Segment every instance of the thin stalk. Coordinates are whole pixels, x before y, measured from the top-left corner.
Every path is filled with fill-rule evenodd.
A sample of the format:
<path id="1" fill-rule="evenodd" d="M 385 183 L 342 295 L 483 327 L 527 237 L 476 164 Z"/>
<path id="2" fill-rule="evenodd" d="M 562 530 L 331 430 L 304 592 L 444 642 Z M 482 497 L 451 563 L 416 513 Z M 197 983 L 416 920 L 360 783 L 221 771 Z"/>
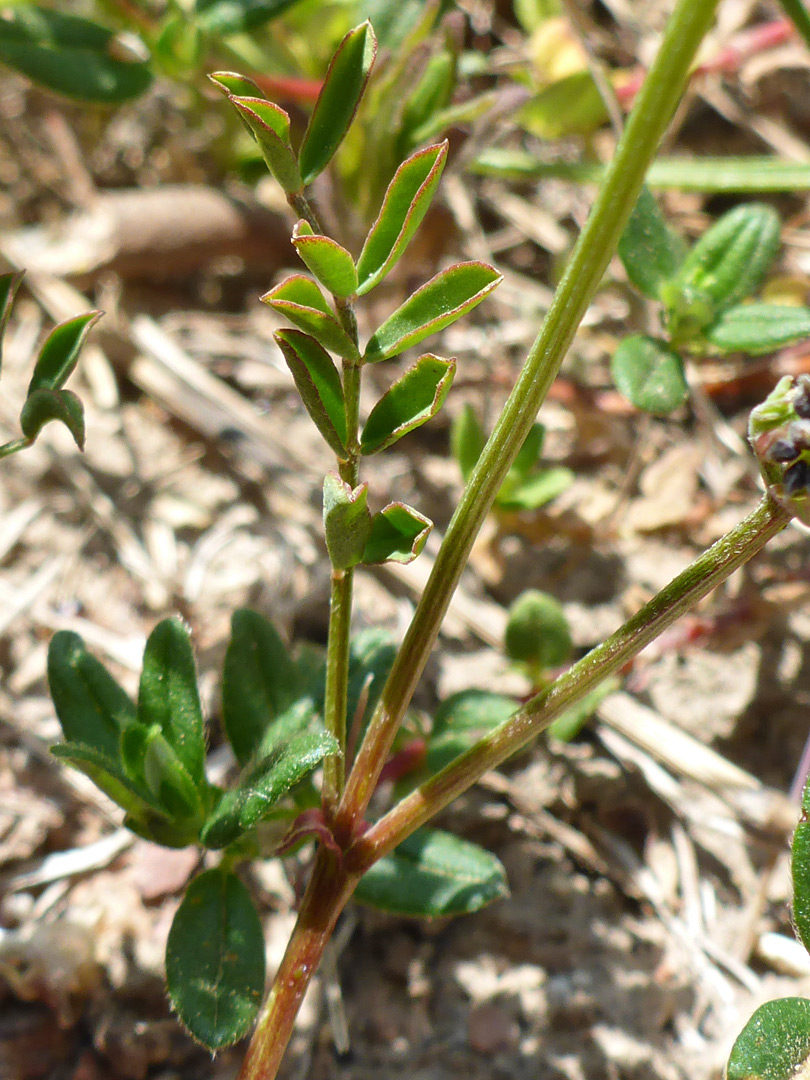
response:
<path id="1" fill-rule="evenodd" d="M 719 0 L 679 0 L 667 27 L 657 55 L 636 102 L 591 213 L 577 243 L 554 299 L 513 391 L 467 485 L 453 518 L 348 780 L 336 821 L 336 836 L 340 844 L 348 844 L 359 828 L 393 741 L 425 665 L 476 536 L 513 461 L 557 373 L 584 314 L 602 278 L 641 189 L 644 177 L 675 109 L 701 41 L 711 25 Z"/>
<path id="2" fill-rule="evenodd" d="M 30 441 L 26 438 L 20 438 L 1 445 L 0 446 L 0 459 L 11 455 L 26 448 L 31 445 Z"/>
<path id="3" fill-rule="evenodd" d="M 346 720 L 350 655 L 352 599 L 354 571 L 350 569 L 332 570 L 327 648 L 324 705 L 324 726 L 338 741 L 341 751 L 324 759 L 322 793 L 323 809 L 327 821 L 331 821 L 336 813 L 344 788 L 345 776 Z M 358 483 L 360 454 L 358 436 L 361 367 L 358 358 L 346 358 L 343 363 L 343 385 L 348 451 L 347 458 L 338 462 L 341 479 L 355 489 Z M 343 328 L 357 347 L 359 340 L 358 326 L 351 298 L 333 296 L 336 312 Z M 288 201 L 295 212 L 307 221 L 317 234 L 323 231 L 314 208 L 303 193 L 288 194 Z"/>
<path id="4" fill-rule="evenodd" d="M 346 855 L 346 865 L 358 876 L 492 769 L 549 726 L 555 718 L 635 657 L 645 646 L 755 554 L 788 524 L 791 514 L 766 496 L 753 512 L 690 565 L 610 637 L 522 707 L 514 715 L 394 807 L 353 844 Z"/>

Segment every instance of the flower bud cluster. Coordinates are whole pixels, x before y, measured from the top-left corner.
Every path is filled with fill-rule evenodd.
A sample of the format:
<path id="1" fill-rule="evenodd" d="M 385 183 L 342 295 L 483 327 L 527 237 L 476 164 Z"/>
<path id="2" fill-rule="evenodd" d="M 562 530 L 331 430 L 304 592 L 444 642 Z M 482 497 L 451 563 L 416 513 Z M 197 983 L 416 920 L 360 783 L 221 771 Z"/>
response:
<path id="1" fill-rule="evenodd" d="M 790 499 L 795 511 L 795 499 L 803 503 L 810 495 L 810 375 L 802 375 L 795 378 L 787 376 L 781 380 L 767 400 L 752 413 L 749 429 L 750 440 L 768 487 L 775 496 Z"/>

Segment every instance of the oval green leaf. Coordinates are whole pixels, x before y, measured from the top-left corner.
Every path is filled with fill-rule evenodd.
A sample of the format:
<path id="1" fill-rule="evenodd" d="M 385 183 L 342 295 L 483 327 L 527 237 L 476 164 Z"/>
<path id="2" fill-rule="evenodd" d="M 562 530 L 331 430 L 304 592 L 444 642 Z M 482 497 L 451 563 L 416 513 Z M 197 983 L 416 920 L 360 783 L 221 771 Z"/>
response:
<path id="1" fill-rule="evenodd" d="M 196 1040 L 212 1051 L 234 1043 L 248 1031 L 257 1013 L 264 990 L 265 974 L 265 951 L 261 922 L 247 889 L 232 871 L 217 868 L 205 872 L 193 880 L 174 918 L 167 941 L 166 966 L 168 988 L 172 1003 L 181 1021 Z"/>
<path id="2" fill-rule="evenodd" d="M 362 295 L 368 292 L 387 275 L 403 253 L 430 205 L 446 161 L 448 146 L 446 142 L 418 151 L 399 166 L 386 192 L 379 215 L 368 235 L 357 264 L 358 294 Z"/>
<path id="3" fill-rule="evenodd" d="M 777 254 L 780 242 L 780 223 L 776 212 L 766 204 L 748 203 L 734 208 L 722 216 L 700 239 L 687 256 L 674 283 L 687 290 L 696 290 L 708 296 L 714 304 L 718 312 L 739 302 L 753 293 L 760 284 Z"/>
<path id="4" fill-rule="evenodd" d="M 40 389 L 57 390 L 61 388 L 76 366 L 81 349 L 91 328 L 103 314 L 99 311 L 93 311 L 74 317 L 54 327 L 41 347 L 27 391 L 27 396 Z"/>
<path id="5" fill-rule="evenodd" d="M 373 517 L 371 533 L 363 551 L 362 563 L 373 564 L 389 561 L 407 564 L 413 561 L 421 552 L 433 527 L 433 523 L 429 519 L 412 508 L 401 502 L 393 502 L 385 507 Z"/>
<path id="6" fill-rule="evenodd" d="M 419 359 L 415 365 L 393 384 L 373 408 L 364 427 L 360 441 L 361 454 L 369 455 L 387 448 L 407 433 L 417 428 L 436 415 L 444 402 L 453 380 L 456 368 L 455 360 L 446 360 L 428 353 Z"/>
<path id="7" fill-rule="evenodd" d="M 810 1054 L 810 1003 L 807 999 L 794 997 L 768 1002 L 756 1010 L 735 1042 L 727 1064 L 726 1080 L 801 1080 L 808 1075 Z"/>
<path id="8" fill-rule="evenodd" d="M 159 623 L 149 636 L 145 649 L 138 699 L 138 722 L 147 729 L 156 726 L 162 733 L 195 784 L 201 788 L 205 783 L 205 742 L 204 725 L 197 685 L 196 667 L 189 632 L 180 619 L 170 618 Z"/>
<path id="9" fill-rule="evenodd" d="M 520 595 L 509 608 L 504 640 L 505 652 L 511 660 L 526 663 L 543 670 L 560 666 L 568 660 L 573 645 L 567 619 L 559 602 L 549 594 L 536 590 L 527 590 Z"/>
<path id="10" fill-rule="evenodd" d="M 278 331 L 274 336 L 290 370 L 303 403 L 316 426 L 331 449 L 343 460 L 347 455 L 346 444 L 347 432 L 343 389 L 339 373 L 330 356 L 314 337 L 297 330 Z"/>
<path id="11" fill-rule="evenodd" d="M 48 681 L 52 700 L 66 740 L 70 743 L 83 744 L 113 760 L 118 761 L 118 747 L 121 731 L 136 720 L 136 708 L 127 694 L 101 663 L 88 652 L 80 636 L 72 632 L 59 630 L 52 639 L 48 652 Z"/>
<path id="12" fill-rule="evenodd" d="M 486 442 L 486 436 L 474 409 L 471 404 L 466 403 L 454 421 L 451 428 L 451 451 L 459 466 L 464 482 L 467 482 L 478 460 Z"/>
<path id="13" fill-rule="evenodd" d="M 224 662 L 222 689 L 222 720 L 225 731 L 238 761 L 243 765 L 250 760 L 273 721 L 297 699 L 303 690 L 301 677 L 283 641 L 271 623 L 259 613 L 243 607 L 234 613 L 231 620 L 231 635 Z"/>
<path id="14" fill-rule="evenodd" d="M 229 95 L 229 99 L 247 125 L 257 142 L 270 173 L 287 193 L 299 192 L 302 187 L 301 177 L 290 142 L 290 117 L 284 110 L 263 98 Z"/>
<path id="15" fill-rule="evenodd" d="M 357 289 L 358 280 L 354 262 L 349 252 L 335 241 L 326 236 L 313 234 L 307 222 L 299 222 L 295 228 L 292 242 L 303 262 L 323 286 L 334 295 L 345 298 L 353 295 Z"/>
<path id="16" fill-rule="evenodd" d="M 16 294 L 24 275 L 23 270 L 0 275 L 0 365 L 2 361 L 2 345 L 11 310 Z"/>
<path id="17" fill-rule="evenodd" d="M 498 509 L 512 511 L 536 511 L 556 498 L 570 487 L 575 478 L 572 471 L 563 467 L 557 467 L 544 470 L 523 478 L 510 471 L 498 492 L 495 502 Z"/>
<path id="18" fill-rule="evenodd" d="M 609 118 L 600 93 L 589 71 L 576 71 L 556 81 L 544 88 L 517 111 L 516 120 L 521 127 L 542 139 L 555 139 L 577 134 L 588 134 L 596 130 Z"/>
<path id="19" fill-rule="evenodd" d="M 229 35 L 250 32 L 262 26 L 295 5 L 300 0 L 197 0 L 196 11 L 201 27 L 213 35 Z"/>
<path id="20" fill-rule="evenodd" d="M 494 855 L 478 846 L 446 832 L 428 829 L 419 829 L 405 840 L 390 854 L 375 863 L 360 881 L 354 895 L 356 900 L 383 911 L 399 915 L 428 918 L 466 914 L 477 911 L 493 901 L 508 896 L 508 884 L 503 866 Z"/>
<path id="21" fill-rule="evenodd" d="M 344 137 L 353 118 L 363 93 L 376 55 L 377 43 L 370 23 L 367 21 L 348 33 L 341 42 L 332 59 L 302 142 L 299 154 L 299 165 L 304 184 L 309 185 L 328 164 Z"/>
<path id="22" fill-rule="evenodd" d="M 372 521 L 367 504 L 368 485 L 364 483 L 353 490 L 335 474 L 330 473 L 325 476 L 323 498 L 323 517 L 326 543 L 332 565 L 335 570 L 345 570 L 361 562 L 364 549 L 371 533 Z"/>
<path id="23" fill-rule="evenodd" d="M 266 304 L 285 316 L 291 322 L 314 337 L 326 348 L 345 358 L 359 359 L 359 353 L 356 345 L 346 333 L 331 311 L 318 286 L 310 279 L 302 275 L 292 275 L 260 298 Z"/>
<path id="24" fill-rule="evenodd" d="M 754 354 L 768 352 L 810 336 L 810 308 L 794 306 L 753 303 L 733 307 L 723 312 L 715 322 L 705 330 L 705 336 L 714 346 L 724 352 L 734 352 L 738 351 Z"/>
<path id="25" fill-rule="evenodd" d="M 618 252 L 629 279 L 636 288 L 646 296 L 657 299 L 661 285 L 674 276 L 684 260 L 685 248 L 683 241 L 672 232 L 659 208 L 656 200 L 648 188 L 644 186 L 618 245 Z"/>
<path id="26" fill-rule="evenodd" d="M 300 731 L 279 745 L 255 767 L 248 770 L 237 786 L 224 795 L 201 831 L 200 839 L 208 848 L 219 849 L 226 847 L 272 814 L 275 806 L 290 789 L 317 767 L 325 756 L 341 752 L 337 740 L 321 726 L 311 730 Z"/>
<path id="27" fill-rule="evenodd" d="M 682 360 L 660 340 L 641 335 L 633 335 L 624 339 L 617 348 L 611 362 L 611 373 L 617 389 L 639 409 L 657 415 L 666 415 L 684 403 L 689 395 Z"/>
<path id="28" fill-rule="evenodd" d="M 123 54 L 114 31 L 82 18 L 31 4 L 21 4 L 4 8 L 0 24 L 0 61 L 21 72 L 33 81 L 57 93 L 85 102 L 104 104 L 116 104 L 140 96 L 153 82 L 149 64 L 138 55 Z"/>
<path id="29" fill-rule="evenodd" d="M 368 362 L 376 362 L 392 357 L 451 324 L 478 305 L 501 281 L 503 276 L 483 262 L 469 262 L 455 265 L 439 273 L 419 289 L 379 327 L 367 344 L 363 359 Z"/>
<path id="30" fill-rule="evenodd" d="M 59 421 L 67 427 L 79 449 L 83 451 L 85 438 L 85 426 L 83 406 L 78 397 L 72 391 L 39 389 L 32 392 L 25 401 L 20 417 L 20 421 L 23 434 L 29 442 L 35 441 L 44 426 L 51 421 Z"/>

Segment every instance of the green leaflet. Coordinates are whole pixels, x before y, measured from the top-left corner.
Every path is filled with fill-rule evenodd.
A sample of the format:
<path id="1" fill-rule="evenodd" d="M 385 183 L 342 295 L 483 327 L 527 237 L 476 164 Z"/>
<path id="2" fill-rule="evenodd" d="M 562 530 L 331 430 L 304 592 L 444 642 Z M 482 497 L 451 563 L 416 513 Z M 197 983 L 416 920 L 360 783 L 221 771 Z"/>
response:
<path id="1" fill-rule="evenodd" d="M 446 360 L 432 354 L 428 354 L 420 358 L 414 366 L 392 385 L 373 408 L 363 429 L 360 440 L 360 451 L 366 455 L 373 454 L 390 446 L 404 435 L 420 426 L 437 414 L 447 396 L 455 374 L 456 365 L 454 360 Z"/>
<path id="2" fill-rule="evenodd" d="M 101 316 L 101 311 L 92 311 L 68 320 L 58 325 L 51 331 L 41 348 L 27 391 L 28 397 L 37 390 L 57 390 L 62 387 L 76 366 L 82 346 L 91 328 Z"/>
<path id="3" fill-rule="evenodd" d="M 360 881 L 354 895 L 358 901 L 392 914 L 431 918 L 471 913 L 493 901 L 509 894 L 504 868 L 495 856 L 476 845 L 445 832 L 423 828 L 418 830 L 401 843 L 392 853 L 375 863 Z"/>
<path id="4" fill-rule="evenodd" d="M 368 486 L 365 482 L 353 490 L 335 474 L 330 473 L 324 478 L 323 517 L 326 543 L 333 569 L 345 570 L 359 563 L 372 530 L 372 520 L 367 504 Z"/>
<path id="5" fill-rule="evenodd" d="M 357 347 L 344 330 L 330 309 L 318 286 L 310 279 L 302 275 L 292 275 L 261 297 L 261 301 L 282 314 L 291 322 L 314 337 L 321 345 L 342 357 L 357 359 L 359 355 Z"/>
<path id="6" fill-rule="evenodd" d="M 152 77 L 148 63 L 123 53 L 118 47 L 118 37 L 114 31 L 83 18 L 32 4 L 19 4 L 5 8 L 0 23 L 0 60 L 50 90 L 81 101 L 111 105 L 137 97 L 149 87 Z"/>
<path id="7" fill-rule="evenodd" d="M 324 439 L 339 458 L 345 459 L 347 431 L 343 389 L 339 373 L 330 356 L 315 338 L 298 330 L 278 331 L 274 336 L 292 374 L 303 403 Z"/>
<path id="8" fill-rule="evenodd" d="M 806 1075 L 810 1050 L 810 1001 L 803 998 L 793 997 L 768 1002 L 756 1010 L 735 1042 L 726 1069 L 726 1080 L 799 1080 Z"/>
<path id="9" fill-rule="evenodd" d="M 392 502 L 373 516 L 371 532 L 363 552 L 362 563 L 369 564 L 391 561 L 406 564 L 414 560 L 423 549 L 433 525 L 429 519 L 412 508 L 401 502 Z"/>
<path id="10" fill-rule="evenodd" d="M 686 249 L 684 243 L 669 228 L 653 195 L 646 186 L 641 193 L 618 245 L 618 252 L 630 280 L 645 296 L 658 299 L 661 285 L 676 274 L 684 259 Z"/>
<path id="11" fill-rule="evenodd" d="M 377 362 L 394 356 L 451 324 L 478 305 L 502 281 L 502 275 L 486 264 L 479 262 L 468 262 L 455 265 L 439 273 L 414 293 L 379 327 L 368 342 L 363 359 L 368 362 Z"/>
<path id="12" fill-rule="evenodd" d="M 270 172 L 285 192 L 292 193 L 301 191 L 302 182 L 296 160 L 290 144 L 290 117 L 284 110 L 263 98 L 245 97 L 229 95 L 229 99 L 255 138 Z"/>
<path id="13" fill-rule="evenodd" d="M 50 390 L 40 389 L 32 392 L 25 401 L 20 417 L 21 428 L 25 438 L 32 442 L 36 439 L 45 425 L 52 421 L 59 421 L 67 427 L 80 451 L 84 447 L 85 433 L 84 413 L 82 403 L 73 392 L 65 390 Z"/>
<path id="14" fill-rule="evenodd" d="M 307 223 L 302 221 L 295 226 L 292 242 L 302 260 L 321 284 L 333 295 L 344 298 L 352 296 L 357 290 L 358 278 L 353 259 L 348 251 L 335 241 L 327 236 L 313 234 Z"/>
<path id="15" fill-rule="evenodd" d="M 681 359 L 663 341 L 642 335 L 632 335 L 623 339 L 618 346 L 611 361 L 611 374 L 617 389 L 639 409 L 657 415 L 665 415 L 673 411 L 685 402 L 688 396 L 688 388 Z"/>
<path id="16" fill-rule="evenodd" d="M 572 640 L 567 620 L 559 602 L 549 594 L 535 590 L 527 590 L 520 595 L 509 608 L 504 642 L 506 654 L 512 660 L 530 664 L 542 670 L 558 667 L 568 661 L 572 647 Z"/>
<path id="17" fill-rule="evenodd" d="M 212 35 L 229 35 L 249 32 L 257 29 L 294 6 L 300 0 L 196 0 L 195 8 L 198 20 L 202 28 Z"/>
<path id="18" fill-rule="evenodd" d="M 211 1051 L 232 1044 L 247 1032 L 257 1013 L 264 989 L 265 975 L 265 947 L 260 919 L 246 888 L 232 871 L 219 868 L 203 872 L 192 882 L 174 918 L 167 941 L 166 968 L 169 995 L 179 1018 L 195 1039 Z"/>
<path id="19" fill-rule="evenodd" d="M 376 55 L 377 43 L 370 23 L 366 21 L 346 35 L 332 58 L 299 152 L 299 164 L 304 184 L 309 185 L 330 161 L 350 125 L 364 91 Z"/>
<path id="20" fill-rule="evenodd" d="M 367 293 L 387 275 L 403 253 L 429 207 L 446 162 L 448 146 L 446 142 L 418 151 L 399 166 L 386 192 L 379 216 L 370 230 L 357 264 L 358 290 L 359 295 Z"/>
<path id="21" fill-rule="evenodd" d="M 759 303 L 751 303 L 733 307 L 721 313 L 717 320 L 705 330 L 705 336 L 710 343 L 723 352 L 741 351 L 750 354 L 768 352 L 810 336 L 810 308 Z"/>
<path id="22" fill-rule="evenodd" d="M 243 766 L 251 759 L 274 720 L 288 709 L 299 697 L 303 690 L 301 677 L 285 645 L 272 624 L 259 613 L 243 607 L 233 614 L 231 622 L 231 636 L 225 658 L 222 685 L 222 723 L 237 759 Z"/>

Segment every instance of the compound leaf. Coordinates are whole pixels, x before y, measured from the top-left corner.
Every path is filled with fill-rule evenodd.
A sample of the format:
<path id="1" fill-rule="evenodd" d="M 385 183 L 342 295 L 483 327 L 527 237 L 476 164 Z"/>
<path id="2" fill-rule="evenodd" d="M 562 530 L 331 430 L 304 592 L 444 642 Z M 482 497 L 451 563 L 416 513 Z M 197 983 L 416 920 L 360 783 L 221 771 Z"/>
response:
<path id="1" fill-rule="evenodd" d="M 419 359 L 414 366 L 392 385 L 373 408 L 364 427 L 360 441 L 361 452 L 366 455 L 373 454 L 390 446 L 404 435 L 420 426 L 436 415 L 444 402 L 453 380 L 456 368 L 455 360 L 446 360 L 428 353 Z"/>
<path id="2" fill-rule="evenodd" d="M 446 162 L 448 145 L 446 141 L 438 145 L 429 147 L 415 153 L 399 166 L 386 192 L 379 215 L 368 235 L 357 263 L 357 276 L 359 280 L 357 291 L 360 295 L 367 293 L 387 275 L 403 253 L 429 207 Z"/>
<path id="3" fill-rule="evenodd" d="M 465 914 L 476 911 L 495 900 L 508 896 L 508 886 L 503 866 L 495 856 L 478 846 L 446 832 L 422 828 L 418 830 L 401 843 L 393 852 L 375 863 L 360 881 L 354 895 L 357 900 L 385 912 L 401 915 L 432 918 Z"/>
<path id="4" fill-rule="evenodd" d="M 481 262 L 468 262 L 455 265 L 439 273 L 419 289 L 379 327 L 367 344 L 363 360 L 375 362 L 394 356 L 449 325 L 478 305 L 502 281 L 502 276 L 490 266 Z"/>
<path id="5" fill-rule="evenodd" d="M 261 922 L 247 889 L 232 871 L 217 867 L 203 873 L 192 881 L 172 923 L 167 942 L 166 967 L 169 994 L 179 1018 L 196 1040 L 211 1051 L 232 1044 L 247 1032 L 257 1013 L 264 989 L 265 975 L 265 951 Z"/>
<path id="6" fill-rule="evenodd" d="M 611 362 L 611 373 L 617 389 L 639 409 L 657 415 L 666 415 L 682 405 L 689 395 L 682 360 L 661 341 L 644 335 L 632 335 L 622 340 L 615 352 Z"/>
<path id="7" fill-rule="evenodd" d="M 353 118 L 363 93 L 376 55 L 377 43 L 370 23 L 366 21 L 346 35 L 333 56 L 307 128 L 299 153 L 299 163 L 304 184 L 309 185 L 329 162 L 343 139 Z"/>

